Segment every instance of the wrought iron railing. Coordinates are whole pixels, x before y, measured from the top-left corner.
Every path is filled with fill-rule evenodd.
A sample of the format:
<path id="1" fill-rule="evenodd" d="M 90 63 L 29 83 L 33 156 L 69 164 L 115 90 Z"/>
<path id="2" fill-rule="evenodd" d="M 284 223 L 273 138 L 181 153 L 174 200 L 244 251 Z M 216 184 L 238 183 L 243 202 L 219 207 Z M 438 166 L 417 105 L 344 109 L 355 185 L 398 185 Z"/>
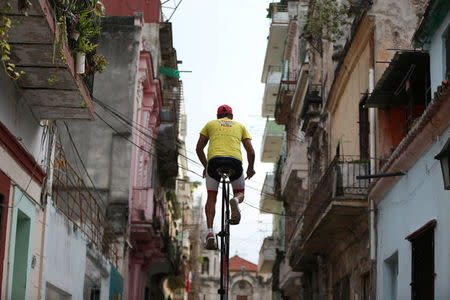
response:
<path id="1" fill-rule="evenodd" d="M 356 176 L 369 174 L 370 168 L 368 160 L 362 159 L 358 156 L 336 156 L 330 164 L 327 170 L 315 188 L 304 213 L 304 230 L 305 236 L 309 235 L 316 221 L 332 201 L 341 196 L 363 196 L 367 194 L 367 189 L 369 184 L 369 180 L 357 180 Z"/>
<path id="2" fill-rule="evenodd" d="M 285 72 L 288 74 L 284 74 L 280 82 L 279 87 L 275 108 L 275 117 L 277 121 L 281 119 L 286 116 L 291 106 L 291 102 L 295 91 L 298 78 L 298 72 L 294 70 L 294 71 Z M 278 123 L 284 123 L 283 121 Z"/>
<path id="3" fill-rule="evenodd" d="M 286 156 L 283 154 L 279 156 L 276 166 L 274 180 L 274 186 L 273 191 L 276 198 L 280 198 L 281 196 L 281 184 L 282 172 L 285 165 Z"/>
<path id="4" fill-rule="evenodd" d="M 52 189 L 52 199 L 55 206 L 76 226 L 85 234 L 89 241 L 93 243 L 101 253 L 111 260 L 114 265 L 117 266 L 119 258 L 118 250 L 115 237 L 112 228 L 107 220 L 105 205 L 93 194 L 92 189 L 87 187 L 83 180 L 77 173 L 68 161 L 62 148 L 59 144 L 56 144 L 56 153 L 53 168 L 53 173 L 54 179 Z"/>
<path id="5" fill-rule="evenodd" d="M 268 11 L 267 18 L 272 18 L 275 13 L 278 12 L 287 12 L 288 10 L 288 6 L 285 4 L 281 2 L 273 2 L 269 4 L 269 8 L 266 10 Z"/>

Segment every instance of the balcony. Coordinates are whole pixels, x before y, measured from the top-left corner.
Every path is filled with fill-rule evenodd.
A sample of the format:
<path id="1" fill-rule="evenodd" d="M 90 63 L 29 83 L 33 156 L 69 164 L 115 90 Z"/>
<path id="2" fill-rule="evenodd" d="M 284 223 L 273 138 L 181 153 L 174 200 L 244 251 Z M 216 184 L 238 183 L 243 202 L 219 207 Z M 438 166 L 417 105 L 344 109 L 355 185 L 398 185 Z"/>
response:
<path id="1" fill-rule="evenodd" d="M 308 177 L 307 145 L 307 143 L 303 142 L 296 142 L 298 141 L 292 143 L 291 147 L 287 155 L 281 175 L 281 188 L 280 193 L 288 200 L 294 200 L 304 193 L 306 197 Z"/>
<path id="2" fill-rule="evenodd" d="M 259 253 L 258 270 L 259 273 L 272 273 L 272 271 L 276 258 L 276 246 L 275 239 L 272 237 L 266 237 L 264 240 Z"/>
<path id="3" fill-rule="evenodd" d="M 295 92 L 297 81 L 297 73 L 294 69 L 294 71 L 289 71 L 287 75 L 283 76 L 283 77 L 280 83 L 279 90 L 276 101 L 275 112 L 275 119 L 278 124 L 286 125 L 290 118 L 291 106 L 293 97 Z"/>
<path id="4" fill-rule="evenodd" d="M 297 295 L 302 286 L 301 281 L 302 273 L 293 271 L 289 263 L 289 259 L 285 256 L 281 261 L 279 267 L 279 289 L 282 290 L 284 295 L 288 295 L 294 299 Z"/>
<path id="5" fill-rule="evenodd" d="M 316 187 L 304 211 L 303 228 L 303 241 L 298 253 L 293 253 L 297 263 L 301 261 L 314 253 L 321 253 L 327 255 L 334 248 L 329 245 L 337 245 L 341 242 L 355 237 L 362 232 L 364 232 L 367 225 L 364 221 L 366 221 L 367 213 L 367 189 L 369 184 L 369 180 L 357 180 L 356 176 L 369 174 L 369 163 L 356 156 L 336 156 Z"/>
<path id="6" fill-rule="evenodd" d="M 163 177 L 173 177 L 177 176 L 178 172 L 178 168 L 177 159 L 178 156 L 177 135 L 176 123 L 170 122 L 171 123 L 161 122 L 158 128 L 157 146 L 158 156 L 158 167 L 160 172 Z"/>
<path id="7" fill-rule="evenodd" d="M 305 133 L 306 136 L 313 136 L 316 129 L 319 124 L 322 107 L 321 85 L 311 85 L 306 93 L 301 114 L 300 117 L 304 120 L 302 129 Z"/>
<path id="8" fill-rule="evenodd" d="M 279 91 L 281 79 L 282 79 L 282 66 L 269 66 L 269 69 L 265 89 L 263 98 L 262 111 L 262 117 L 270 117 L 274 115 L 275 111 L 275 107 Z"/>
<path id="9" fill-rule="evenodd" d="M 36 117 L 42 120 L 49 119 L 93 119 L 94 108 L 90 94 L 84 82 L 85 77 L 75 73 L 74 59 L 68 46 L 53 40 L 60 37 L 61 29 L 55 27 L 54 19 L 56 19 L 54 9 L 45 0 L 31 0 L 31 6 L 27 11 L 29 16 L 24 15 L 18 10 L 19 1 L 11 1 L 13 5 L 12 10 L 6 15 L 14 22 L 19 22 L 9 30 L 8 36 L 11 49 L 11 63 L 15 64 L 17 70 L 26 72 L 17 82 L 24 97 L 29 103 Z M 6 2 L 1 1 L 2 5 Z M 91 75 L 91 84 L 93 79 Z"/>
<path id="10" fill-rule="evenodd" d="M 262 162 L 273 163 L 277 160 L 283 144 L 284 136 L 284 125 L 279 125 L 273 120 L 267 120 L 266 124 L 262 143 L 261 160 Z"/>
<path id="11" fill-rule="evenodd" d="M 279 3 L 271 3 L 269 7 L 269 16 L 272 20 L 270 27 L 263 70 L 261 81 L 264 83 L 266 82 L 268 78 L 269 66 L 281 66 L 284 52 L 285 42 L 287 37 L 289 26 L 289 16 L 287 6 Z"/>
<path id="12" fill-rule="evenodd" d="M 275 175 L 271 173 L 267 173 L 265 178 L 264 185 L 261 192 L 260 205 L 260 213 L 265 214 L 263 213 L 268 213 L 277 212 L 281 211 L 281 202 L 276 200 L 275 196 L 274 195 L 274 181 Z"/>

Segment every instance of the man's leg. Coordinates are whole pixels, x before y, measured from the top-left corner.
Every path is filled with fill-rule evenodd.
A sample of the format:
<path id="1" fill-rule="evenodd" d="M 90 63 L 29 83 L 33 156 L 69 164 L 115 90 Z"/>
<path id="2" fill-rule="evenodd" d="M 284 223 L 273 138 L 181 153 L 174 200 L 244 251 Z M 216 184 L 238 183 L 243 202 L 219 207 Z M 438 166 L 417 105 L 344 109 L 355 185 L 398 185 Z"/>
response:
<path id="1" fill-rule="evenodd" d="M 230 200 L 231 215 L 230 220 L 230 224 L 235 225 L 239 224 L 241 217 L 240 211 L 238 207 L 238 204 L 243 202 L 244 199 L 245 183 L 244 175 L 242 173 L 241 176 L 237 179 L 231 182 L 233 189 L 233 193 L 234 197 Z"/>
<path id="2" fill-rule="evenodd" d="M 207 196 L 207 201 L 205 207 L 205 212 L 207 224 L 207 228 L 213 228 L 213 224 L 215 215 L 215 208 L 217 196 L 217 192 L 213 191 L 208 191 Z"/>
<path id="3" fill-rule="evenodd" d="M 213 229 L 214 218 L 215 214 L 215 207 L 218 190 L 219 182 L 213 178 L 209 176 L 207 171 L 206 178 L 206 186 L 208 194 L 206 203 L 205 208 L 205 213 L 207 222 L 207 226 L 208 232 L 206 238 L 206 249 L 211 250 L 216 249 L 215 240 Z"/>
<path id="4" fill-rule="evenodd" d="M 234 193 L 234 198 L 238 199 L 238 202 L 241 203 L 243 202 L 244 198 L 245 194 L 244 196 L 244 191 L 239 191 L 241 192 L 234 192 L 233 195 Z"/>

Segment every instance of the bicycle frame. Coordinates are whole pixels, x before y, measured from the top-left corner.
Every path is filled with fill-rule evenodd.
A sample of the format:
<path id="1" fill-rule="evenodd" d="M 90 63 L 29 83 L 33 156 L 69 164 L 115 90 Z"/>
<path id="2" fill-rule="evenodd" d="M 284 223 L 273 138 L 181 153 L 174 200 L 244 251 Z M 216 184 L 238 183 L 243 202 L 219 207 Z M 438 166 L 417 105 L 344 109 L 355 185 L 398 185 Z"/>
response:
<path id="1" fill-rule="evenodd" d="M 229 272 L 229 237 L 230 233 L 229 228 L 229 220 L 230 216 L 229 203 L 229 185 L 230 183 L 226 174 L 222 174 L 222 180 L 221 178 L 222 188 L 222 199 L 221 222 L 221 230 L 218 235 L 220 238 L 221 243 L 220 248 L 221 257 L 220 264 L 220 288 L 218 291 L 221 300 L 228 300 L 228 294 Z"/>

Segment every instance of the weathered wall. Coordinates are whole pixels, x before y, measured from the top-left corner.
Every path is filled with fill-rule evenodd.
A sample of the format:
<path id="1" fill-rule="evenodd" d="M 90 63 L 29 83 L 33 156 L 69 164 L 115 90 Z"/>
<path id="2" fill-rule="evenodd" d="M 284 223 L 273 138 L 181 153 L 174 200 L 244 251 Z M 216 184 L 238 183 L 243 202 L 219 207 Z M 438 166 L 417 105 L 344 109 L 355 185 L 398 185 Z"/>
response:
<path id="1" fill-rule="evenodd" d="M 395 53 L 395 50 L 388 49 L 411 49 L 411 40 L 414 33 L 417 28 L 425 7 L 429 0 L 401 0 L 397 1 L 387 0 L 375 0 L 368 14 L 375 16 L 375 60 L 382 61 L 390 61 Z M 375 63 L 375 82 L 377 82 L 388 65 L 385 63 Z"/>
<path id="2" fill-rule="evenodd" d="M 81 231 L 76 229 L 73 224 L 52 205 L 50 203 L 47 208 L 45 242 L 41 294 L 41 300 L 46 299 L 46 285 L 50 284 L 72 296 L 72 299 L 83 299 L 83 289 L 86 266 L 86 240 Z"/>
<path id="3" fill-rule="evenodd" d="M 356 242 L 352 244 L 341 253 L 336 253 L 337 255 L 335 262 L 331 264 L 328 268 L 331 272 L 330 283 L 332 287 L 345 276 L 349 276 L 350 286 L 350 295 L 351 299 L 362 299 L 364 287 L 362 285 L 362 277 L 369 272 L 370 268 L 369 259 L 369 251 L 367 247 L 369 239 L 368 230 L 365 233 L 358 237 Z M 347 233 L 352 234 L 350 230 Z"/>
<path id="4" fill-rule="evenodd" d="M 429 52 L 430 54 L 431 92 L 432 98 L 437 88 L 445 78 L 445 73 L 446 63 L 444 39 L 443 38 L 448 29 L 450 30 L 449 26 L 450 22 L 450 12 L 448 12 L 446 17 L 443 21 L 440 27 L 436 30 L 429 46 L 430 46 Z M 447 51 L 450 51 L 448 48 Z"/>
<path id="5" fill-rule="evenodd" d="M 0 120 L 8 129 L 13 135 L 20 139 L 22 144 L 39 164 L 44 157 L 45 151 L 45 144 L 43 150 L 41 147 L 41 139 L 43 132 L 43 127 L 40 127 L 39 121 L 34 118 L 30 108 L 32 107 L 26 104 L 26 99 L 22 97 L 12 80 L 6 76 L 5 72 L 1 71 L 0 76 Z"/>
<path id="6" fill-rule="evenodd" d="M 71 121 L 69 126 L 78 149 L 97 190 L 101 192 L 103 200 L 107 201 L 109 218 L 116 233 L 125 232 L 126 222 L 126 209 L 129 199 L 130 176 L 132 144 L 122 137 L 124 136 L 132 141 L 131 129 L 98 105 L 94 105 L 97 114 L 114 128 L 114 131 L 97 116 L 93 122 L 79 121 Z M 139 54 L 140 27 L 134 25 L 134 17 L 106 17 L 102 24 L 102 32 L 100 36 L 98 52 L 108 57 L 109 64 L 103 74 L 96 74 L 94 86 L 94 97 L 107 104 L 123 114 L 127 119 L 133 119 L 134 104 L 138 54 Z M 65 151 L 73 161 L 78 161 L 71 152 Z M 85 174 L 81 174 L 89 187 L 89 181 Z M 70 144 L 67 140 L 63 143 L 70 149 Z"/>
<path id="7" fill-rule="evenodd" d="M 160 47 L 159 28 L 160 27 L 159 23 L 153 24 L 155 23 L 147 23 L 143 25 L 142 35 L 145 43 L 151 53 L 154 77 L 157 78 L 159 71 L 156 67 L 158 66 L 161 59 Z"/>
<path id="8" fill-rule="evenodd" d="M 92 288 L 100 288 L 100 300 L 108 300 L 110 291 L 110 270 L 111 266 L 109 262 L 105 259 L 97 249 L 88 246 L 86 249 L 86 264 L 84 282 L 84 299 L 89 299 L 90 297 Z"/>
<path id="9" fill-rule="evenodd" d="M 448 233 L 450 226 L 450 218 L 448 213 L 450 209 L 450 191 L 444 190 L 442 174 L 439 161 L 433 157 L 440 152 L 445 143 L 450 136 L 450 126 L 443 133 L 409 170 L 405 170 L 407 174 L 401 177 L 378 205 L 377 218 L 377 234 L 378 238 L 377 245 L 377 299 L 387 299 L 384 293 L 386 284 L 385 279 L 386 274 L 385 261 L 398 250 L 398 299 L 409 299 L 411 295 L 411 243 L 404 238 L 415 231 L 432 219 L 437 219 L 437 224 L 435 230 L 435 299 L 448 299 L 450 295 L 450 287 L 447 282 L 450 275 L 450 261 L 448 257 L 450 250 L 450 237 Z"/>
<path id="10" fill-rule="evenodd" d="M 371 51 L 370 44 L 367 44 L 361 54 L 355 54 L 360 55 L 353 69 L 348 70 L 351 72 L 343 92 L 339 98 L 334 110 L 331 113 L 329 133 L 331 131 L 330 140 L 330 157 L 335 157 L 337 144 L 340 144 L 340 155 L 359 155 L 359 105 L 364 93 L 368 91 L 369 74 Z M 346 67 L 351 69 L 351 66 Z"/>

